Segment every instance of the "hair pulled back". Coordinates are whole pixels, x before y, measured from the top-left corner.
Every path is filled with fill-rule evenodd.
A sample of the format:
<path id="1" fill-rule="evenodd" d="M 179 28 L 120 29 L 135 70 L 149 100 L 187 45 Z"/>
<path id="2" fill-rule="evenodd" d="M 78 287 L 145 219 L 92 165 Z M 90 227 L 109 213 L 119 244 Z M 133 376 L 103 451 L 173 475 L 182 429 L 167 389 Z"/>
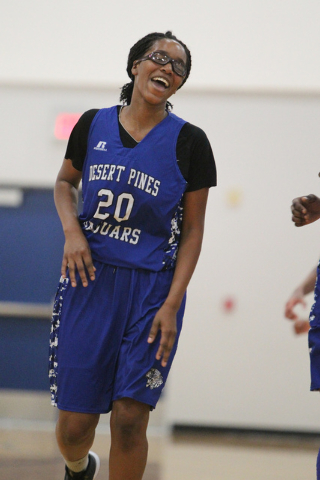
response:
<path id="1" fill-rule="evenodd" d="M 191 54 L 189 50 L 185 44 L 174 36 L 170 30 L 165 33 L 159 33 L 157 32 L 151 33 L 142 38 L 135 44 L 131 48 L 128 56 L 127 67 L 127 72 L 131 82 L 126 84 L 121 88 L 120 101 L 125 105 L 129 105 L 131 102 L 134 84 L 134 76 L 131 71 L 133 66 L 134 61 L 139 59 L 145 55 L 145 54 L 152 46 L 157 40 L 166 39 L 174 40 L 180 44 L 184 49 L 186 53 L 187 59 L 187 71 L 182 83 L 179 88 L 183 86 L 189 76 L 191 68 Z M 166 107 L 169 111 L 173 107 L 171 103 L 167 101 Z"/>

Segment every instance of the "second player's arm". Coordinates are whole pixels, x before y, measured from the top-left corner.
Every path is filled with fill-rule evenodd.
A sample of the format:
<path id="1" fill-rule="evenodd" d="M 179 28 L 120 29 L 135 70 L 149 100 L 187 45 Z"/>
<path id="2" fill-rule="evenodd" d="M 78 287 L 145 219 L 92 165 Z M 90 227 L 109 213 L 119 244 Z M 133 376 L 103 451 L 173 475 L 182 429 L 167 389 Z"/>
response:
<path id="1" fill-rule="evenodd" d="M 315 195 L 311 194 L 309 195 L 295 198 L 292 202 L 291 210 L 292 212 L 292 221 L 294 222 L 295 226 L 300 227 L 314 222 L 320 218 L 320 199 Z"/>
<path id="2" fill-rule="evenodd" d="M 317 273 L 317 267 L 315 267 L 309 274 L 306 278 L 294 291 L 286 303 L 285 308 L 285 317 L 291 320 L 297 320 L 298 318 L 297 314 L 294 312 L 294 308 L 297 304 L 301 304 L 304 306 L 306 306 L 304 299 L 304 296 L 310 293 L 314 290 L 315 286 L 316 279 Z"/>

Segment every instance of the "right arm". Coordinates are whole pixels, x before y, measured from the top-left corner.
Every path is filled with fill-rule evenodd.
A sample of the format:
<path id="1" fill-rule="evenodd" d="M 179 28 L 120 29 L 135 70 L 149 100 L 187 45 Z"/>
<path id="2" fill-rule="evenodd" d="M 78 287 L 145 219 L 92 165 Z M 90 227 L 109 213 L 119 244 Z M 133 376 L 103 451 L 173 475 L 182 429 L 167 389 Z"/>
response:
<path id="1" fill-rule="evenodd" d="M 70 159 L 64 159 L 55 184 L 54 195 L 55 204 L 61 221 L 65 237 L 65 243 L 61 271 L 62 277 L 65 279 L 68 268 L 71 284 L 74 288 L 77 285 L 76 280 L 76 271 L 78 270 L 84 288 L 88 285 L 87 273 L 92 281 L 95 279 L 95 268 L 92 260 L 90 248 L 80 226 L 78 218 L 78 189 L 82 176 L 82 172 L 75 169 Z"/>

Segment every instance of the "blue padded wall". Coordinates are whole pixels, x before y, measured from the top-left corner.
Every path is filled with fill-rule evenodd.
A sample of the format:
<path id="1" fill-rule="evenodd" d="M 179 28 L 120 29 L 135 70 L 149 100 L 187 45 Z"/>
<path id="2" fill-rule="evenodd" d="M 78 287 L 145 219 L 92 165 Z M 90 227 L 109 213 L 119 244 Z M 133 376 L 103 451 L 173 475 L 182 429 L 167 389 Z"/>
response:
<path id="1" fill-rule="evenodd" d="M 49 343 L 50 321 L 46 319 L 16 318 L 8 317 L 0 317 L 0 381 L 0 388 L 12 389 L 35 390 L 49 390 L 48 369 Z"/>
<path id="2" fill-rule="evenodd" d="M 0 222 L 1 226 L 0 235 L 0 270 L 1 274 L 0 291 L 0 301 L 50 304 L 53 300 L 59 280 L 64 239 L 60 221 L 55 208 L 52 189 L 23 189 L 23 204 L 17 208 L 13 207 L 0 207 Z M 9 317 L 4 314 L 0 318 L 0 388 L 35 390 L 45 390 L 49 388 L 49 384 L 47 376 L 50 320 L 46 318 L 29 318 Z"/>
<path id="3" fill-rule="evenodd" d="M 0 223 L 1 227 L 0 236 L 0 268 L 2 280 L 0 284 L 0 301 L 14 301 L 34 303 L 48 303 L 52 301 L 59 278 L 63 247 L 63 234 L 59 218 L 56 211 L 53 198 L 53 191 L 48 189 L 23 189 L 23 203 L 19 208 L 5 207 L 0 207 Z"/>

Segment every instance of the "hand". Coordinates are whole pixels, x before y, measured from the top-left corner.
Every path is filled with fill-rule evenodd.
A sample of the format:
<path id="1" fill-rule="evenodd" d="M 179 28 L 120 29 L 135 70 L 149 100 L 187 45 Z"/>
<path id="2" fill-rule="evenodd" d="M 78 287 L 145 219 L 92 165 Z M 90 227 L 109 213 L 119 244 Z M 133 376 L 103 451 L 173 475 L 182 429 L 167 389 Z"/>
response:
<path id="1" fill-rule="evenodd" d="M 86 272 L 87 270 L 90 280 L 95 280 L 95 272 L 96 268 L 94 267 L 89 246 L 85 237 L 81 231 L 67 234 L 64 249 L 61 272 L 63 278 L 66 278 L 67 267 L 68 269 L 72 287 L 77 287 L 76 276 L 76 270 L 78 270 L 83 287 L 88 287 L 88 282 Z"/>
<path id="2" fill-rule="evenodd" d="M 294 323 L 294 330 L 297 335 L 301 334 L 306 333 L 308 332 L 310 328 L 310 324 L 308 320 L 296 320 Z"/>
<path id="3" fill-rule="evenodd" d="M 298 291 L 294 292 L 292 296 L 290 297 L 285 306 L 285 317 L 291 320 L 298 320 L 298 315 L 294 312 L 294 308 L 297 304 L 301 304 L 304 307 L 306 307 L 306 304 L 303 298 L 303 293 L 301 292 L 296 292 Z"/>
<path id="4" fill-rule="evenodd" d="M 320 200 L 316 195 L 310 194 L 311 195 L 295 198 L 292 202 L 291 210 L 292 212 L 292 221 L 296 224 L 294 225 L 298 227 L 306 225 L 312 223 L 320 218 Z"/>
<path id="5" fill-rule="evenodd" d="M 156 355 L 156 359 L 159 360 L 162 358 L 161 366 L 166 367 L 168 360 L 174 344 L 177 333 L 176 318 L 176 310 L 169 306 L 164 304 L 159 310 L 154 318 L 148 339 L 148 343 L 153 343 L 160 328 L 161 331 L 161 336 L 159 348 Z"/>

